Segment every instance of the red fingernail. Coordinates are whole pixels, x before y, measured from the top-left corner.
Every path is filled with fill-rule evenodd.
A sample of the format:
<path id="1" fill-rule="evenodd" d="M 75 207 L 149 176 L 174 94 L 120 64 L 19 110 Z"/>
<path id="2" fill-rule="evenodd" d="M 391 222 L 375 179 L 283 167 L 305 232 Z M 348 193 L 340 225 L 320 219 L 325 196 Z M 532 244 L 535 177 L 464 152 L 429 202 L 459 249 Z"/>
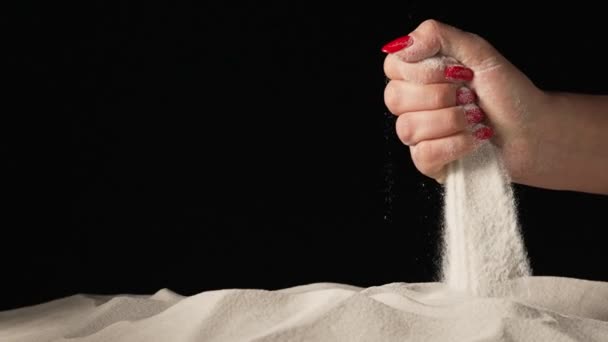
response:
<path id="1" fill-rule="evenodd" d="M 466 87 L 460 87 L 456 92 L 456 100 L 457 104 L 461 105 L 468 104 L 475 102 L 476 98 L 476 96 L 475 92 L 470 89 Z"/>
<path id="2" fill-rule="evenodd" d="M 484 112 L 477 106 L 473 104 L 469 104 L 464 107 L 466 119 L 469 124 L 476 124 L 481 122 L 484 120 L 485 116 Z"/>
<path id="3" fill-rule="evenodd" d="M 398 38 L 388 43 L 382 47 L 382 52 L 387 53 L 393 53 L 401 50 L 412 45 L 413 41 L 413 39 L 409 36 L 405 36 Z"/>
<path id="4" fill-rule="evenodd" d="M 470 69 L 462 66 L 452 65 L 454 66 L 449 66 L 445 68 L 444 73 L 446 79 L 450 80 L 469 81 L 473 79 L 473 71 Z"/>
<path id="5" fill-rule="evenodd" d="M 482 127 L 478 129 L 473 133 L 475 137 L 476 138 L 480 140 L 485 140 L 489 139 L 494 135 L 494 131 L 489 127 Z"/>

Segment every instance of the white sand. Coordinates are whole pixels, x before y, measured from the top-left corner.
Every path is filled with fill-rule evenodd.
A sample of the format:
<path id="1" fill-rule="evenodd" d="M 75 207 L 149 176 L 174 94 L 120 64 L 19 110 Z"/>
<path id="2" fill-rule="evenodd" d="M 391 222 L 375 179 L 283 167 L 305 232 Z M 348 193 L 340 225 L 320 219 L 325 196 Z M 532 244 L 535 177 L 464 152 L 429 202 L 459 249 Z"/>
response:
<path id="1" fill-rule="evenodd" d="M 532 276 L 520 229 L 511 181 L 494 145 L 486 141 L 473 153 L 450 164 L 446 181 L 444 207 L 444 244 L 442 277 L 444 282 L 454 290 L 465 291 L 478 296 L 504 296 L 510 290 L 504 286 L 509 279 Z"/>
<path id="2" fill-rule="evenodd" d="M 319 283 L 272 291 L 253 289 L 233 289 L 204 292 L 190 297 L 185 297 L 164 289 L 151 296 L 133 295 L 105 296 L 77 295 L 38 305 L 0 313 L 0 342 L 88 341 L 164 341 L 409 341 L 608 341 L 608 283 L 567 278 L 535 276 L 524 282 L 514 281 L 515 292 L 512 298 L 490 298 L 474 297 L 449 291 L 442 283 L 394 283 L 376 287 L 364 288 L 332 283 Z"/>

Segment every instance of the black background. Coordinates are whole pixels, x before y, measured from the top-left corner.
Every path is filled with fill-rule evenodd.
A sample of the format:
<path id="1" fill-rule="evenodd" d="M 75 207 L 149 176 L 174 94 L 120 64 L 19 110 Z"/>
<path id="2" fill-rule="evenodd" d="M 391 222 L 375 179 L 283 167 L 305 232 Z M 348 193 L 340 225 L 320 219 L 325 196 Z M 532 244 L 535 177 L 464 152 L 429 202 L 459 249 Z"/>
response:
<path id="1" fill-rule="evenodd" d="M 185 295 L 221 288 L 277 288 L 326 281 L 368 286 L 394 282 L 423 282 L 436 280 L 442 188 L 413 168 L 408 150 L 395 139 L 392 116 L 385 114 L 381 45 L 414 29 L 423 19 L 434 18 L 484 36 L 543 89 L 606 94 L 608 70 L 604 66 L 601 10 L 557 5 L 536 12 L 508 1 L 485 8 L 420 1 L 381 2 L 326 6 L 295 3 L 223 5 L 187 2 L 142 5 L 125 1 L 115 4 L 90 1 L 85 4 L 25 6 L 5 15 L 9 35 L 5 63 L 14 74 L 5 102 L 18 104 L 5 113 L 6 209 L 2 243 L 2 309 L 28 305 L 77 293 L 151 293 L 165 287 Z M 606 242 L 602 238 L 607 197 L 515 186 L 526 243 L 535 274 L 608 281 Z"/>

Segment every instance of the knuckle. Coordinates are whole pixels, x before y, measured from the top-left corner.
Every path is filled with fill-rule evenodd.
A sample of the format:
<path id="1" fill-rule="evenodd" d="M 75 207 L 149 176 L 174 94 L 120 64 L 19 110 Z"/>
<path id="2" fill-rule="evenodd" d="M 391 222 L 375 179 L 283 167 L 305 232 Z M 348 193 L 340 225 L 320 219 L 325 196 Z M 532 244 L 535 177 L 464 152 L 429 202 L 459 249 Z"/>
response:
<path id="1" fill-rule="evenodd" d="M 439 109 L 443 107 L 443 103 L 444 101 L 443 99 L 445 95 L 444 95 L 443 91 L 433 91 L 429 99 L 431 108 L 428 109 Z"/>
<path id="2" fill-rule="evenodd" d="M 396 64 L 397 62 L 393 55 L 390 55 L 390 54 L 385 57 L 383 65 L 383 70 L 386 77 L 390 79 L 394 79 L 395 77 L 395 71 L 398 67 Z"/>
<path id="3" fill-rule="evenodd" d="M 444 108 L 450 106 L 454 101 L 449 98 L 454 97 L 455 99 L 455 93 L 454 89 L 451 85 L 445 84 L 441 84 L 443 85 L 433 86 L 434 88 L 429 98 L 431 109 L 439 109 Z"/>
<path id="4" fill-rule="evenodd" d="M 407 145 L 411 144 L 413 140 L 415 131 L 411 124 L 411 121 L 407 119 L 407 115 L 400 115 L 396 121 L 396 132 L 401 142 Z"/>
<path id="5" fill-rule="evenodd" d="M 444 24 L 437 20 L 433 19 L 426 19 L 420 26 L 421 28 L 429 38 L 429 39 L 433 40 L 437 40 L 441 41 L 442 39 Z"/>
<path id="6" fill-rule="evenodd" d="M 396 114 L 396 110 L 398 109 L 400 98 L 398 95 L 397 87 L 395 81 L 389 81 L 385 87 L 384 92 L 384 100 L 385 104 L 389 110 L 394 114 Z"/>
<path id="7" fill-rule="evenodd" d="M 439 32 L 441 24 L 438 20 L 434 19 L 427 19 L 420 24 L 420 28 L 428 32 L 433 34 L 437 34 Z"/>
<path id="8" fill-rule="evenodd" d="M 461 112 L 462 110 L 458 108 L 450 111 L 444 115 L 440 116 L 443 121 L 443 125 L 447 131 L 454 132 L 459 131 L 464 128 L 464 117 L 465 119 L 464 113 Z"/>
<path id="9" fill-rule="evenodd" d="M 456 84 L 443 84 L 442 92 L 443 96 L 442 98 L 444 107 L 451 107 L 457 104 L 457 94 L 458 88 L 462 87 L 461 86 Z"/>
<path id="10" fill-rule="evenodd" d="M 412 159 L 415 165 L 420 172 L 426 175 L 430 175 L 434 173 L 435 165 L 437 151 L 433 144 L 423 141 L 416 145 L 412 150 Z"/>
<path id="11" fill-rule="evenodd" d="M 387 55 L 384 59 L 383 64 L 383 71 L 386 76 L 390 78 L 390 64 L 391 62 Z"/>

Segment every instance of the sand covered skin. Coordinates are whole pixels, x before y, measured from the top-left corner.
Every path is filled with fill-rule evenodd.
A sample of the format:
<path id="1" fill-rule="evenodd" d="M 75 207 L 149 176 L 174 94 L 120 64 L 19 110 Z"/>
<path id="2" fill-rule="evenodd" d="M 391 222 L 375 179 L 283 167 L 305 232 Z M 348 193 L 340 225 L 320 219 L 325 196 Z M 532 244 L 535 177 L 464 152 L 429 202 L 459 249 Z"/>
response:
<path id="1" fill-rule="evenodd" d="M 525 282 L 513 281 L 513 297 L 503 298 L 482 298 L 454 292 L 441 283 L 395 283 L 367 288 L 331 283 L 318 283 L 271 291 L 252 289 L 238 289 L 211 291 L 188 297 L 181 296 L 165 289 L 150 296 L 133 295 L 107 296 L 77 295 L 38 305 L 0 313 L 0 341 L 11 342 L 82 341 L 150 342 L 185 341 L 472 341 L 606 341 L 608 337 L 608 283 L 556 277 L 529 277 Z"/>

